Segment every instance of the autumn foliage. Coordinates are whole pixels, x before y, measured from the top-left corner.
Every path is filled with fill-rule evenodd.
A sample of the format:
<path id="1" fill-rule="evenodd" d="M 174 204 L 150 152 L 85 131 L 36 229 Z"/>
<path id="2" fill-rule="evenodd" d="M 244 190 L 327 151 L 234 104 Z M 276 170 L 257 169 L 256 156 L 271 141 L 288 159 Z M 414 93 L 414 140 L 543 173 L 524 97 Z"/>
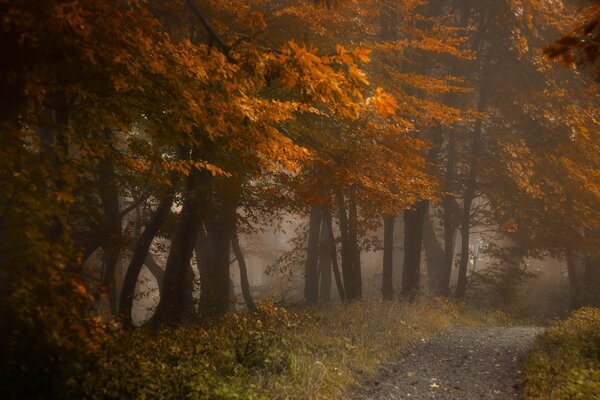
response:
<path id="1" fill-rule="evenodd" d="M 230 307 L 230 246 L 237 243 L 237 232 L 252 232 L 286 214 L 310 218 L 310 232 L 298 242 L 304 258 L 308 305 L 328 297 L 324 264 L 342 302 L 362 298 L 361 251 L 384 249 L 391 264 L 391 247 L 369 239 L 382 222 L 404 214 L 405 228 L 404 293 L 412 299 L 420 292 L 421 256 L 425 217 L 436 212 L 442 216 L 443 262 L 428 269 L 429 292 L 449 296 L 456 230 L 460 228 L 463 245 L 457 296 L 465 296 L 471 228 L 485 225 L 514 242 L 510 257 L 578 254 L 600 286 L 598 239 L 600 222 L 598 90 L 584 75 L 552 63 L 540 52 L 562 32 L 575 28 L 544 51 L 567 64 L 579 61 L 598 64 L 598 9 L 592 4 L 577 22 L 570 4 L 548 7 L 545 1 L 338 1 L 192 0 L 146 1 L 0 0 L 0 294 L 2 374 L 10 396 L 63 393 L 81 371 L 99 369 L 97 351 L 111 341 L 113 329 L 131 328 L 135 287 L 153 241 L 158 237 L 171 243 L 164 264 L 153 272 L 159 282 L 160 302 L 148 326 L 155 332 L 221 316 Z M 394 298 L 392 278 L 384 271 L 383 284 Z M 193 290 L 194 273 L 200 277 L 200 296 Z M 115 271 L 126 263 L 121 283 Z M 42 377 L 31 386 L 30 376 Z"/>

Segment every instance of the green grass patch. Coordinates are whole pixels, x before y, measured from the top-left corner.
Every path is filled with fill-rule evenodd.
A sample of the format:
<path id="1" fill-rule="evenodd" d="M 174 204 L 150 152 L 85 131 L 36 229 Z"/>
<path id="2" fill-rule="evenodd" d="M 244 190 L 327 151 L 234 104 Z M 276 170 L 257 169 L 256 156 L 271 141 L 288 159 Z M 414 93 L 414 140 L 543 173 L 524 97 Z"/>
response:
<path id="1" fill-rule="evenodd" d="M 411 344 L 451 326 L 460 320 L 461 315 L 456 306 L 441 299 L 435 299 L 413 304 L 394 302 L 360 303 L 343 306 L 312 309 L 295 313 L 263 304 L 255 315 L 242 313 L 230 314 L 204 328 L 195 326 L 161 330 L 155 336 L 144 330 L 118 333 L 102 352 L 100 362 L 85 375 L 74 377 L 71 383 L 70 397 L 100 398 L 227 399 L 327 399 L 342 398 L 354 384 L 375 373 L 380 366 Z"/>
<path id="2" fill-rule="evenodd" d="M 525 383 L 525 395 L 527 399 L 578 400 L 600 399 L 600 308 L 583 308 L 573 313 L 568 319 L 549 329 L 537 338 L 530 354 L 524 365 Z"/>

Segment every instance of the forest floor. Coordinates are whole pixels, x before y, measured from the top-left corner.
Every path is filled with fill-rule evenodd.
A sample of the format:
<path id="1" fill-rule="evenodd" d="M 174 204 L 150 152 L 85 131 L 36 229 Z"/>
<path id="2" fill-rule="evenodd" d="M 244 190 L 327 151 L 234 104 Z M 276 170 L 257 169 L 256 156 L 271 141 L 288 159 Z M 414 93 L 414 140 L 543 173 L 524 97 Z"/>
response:
<path id="1" fill-rule="evenodd" d="M 379 373 L 369 380 L 353 395 L 354 399 L 390 400 L 395 399 L 454 399 L 458 400 L 485 399 L 516 399 L 520 397 L 522 379 L 521 364 L 536 336 L 543 329 L 535 326 L 497 326 L 489 327 L 458 326 L 426 340 L 411 349 L 400 358 L 384 366 Z"/>

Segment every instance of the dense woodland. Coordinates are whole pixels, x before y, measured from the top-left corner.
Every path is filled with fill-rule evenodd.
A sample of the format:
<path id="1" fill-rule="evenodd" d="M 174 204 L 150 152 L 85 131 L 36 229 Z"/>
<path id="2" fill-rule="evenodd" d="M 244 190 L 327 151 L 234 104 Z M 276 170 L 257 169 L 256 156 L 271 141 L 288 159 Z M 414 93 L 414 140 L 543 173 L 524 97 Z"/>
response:
<path id="1" fill-rule="evenodd" d="M 1 374 L 11 382 L 13 394 L 33 376 L 43 376 L 41 390 L 62 385 L 63 368 L 73 373 L 116 332 L 136 330 L 132 314 L 141 272 L 147 269 L 157 281 L 160 302 L 143 326 L 152 332 L 183 325 L 211 325 L 233 308 L 231 270 L 238 268 L 243 299 L 250 312 L 258 307 L 250 289 L 242 237 L 257 235 L 292 218 L 300 222 L 290 251 L 280 257 L 274 270 L 294 269 L 302 278 L 303 305 L 351 304 L 364 298 L 364 253 L 383 252 L 382 264 L 375 266 L 382 300 L 411 302 L 425 295 L 465 299 L 476 289 L 498 308 L 509 304 L 521 282 L 529 276 L 528 262 L 550 257 L 562 263 L 569 283 L 570 308 L 600 304 L 600 212 L 599 5 L 572 0 L 278 0 L 131 0 L 0 0 L 0 338 Z M 483 251 L 490 261 L 483 273 L 474 273 L 476 253 Z M 164 263 L 153 259 L 151 245 L 165 242 Z M 395 239 L 402 243 L 401 271 L 394 267 Z M 124 279 L 117 279 L 116 269 L 123 268 Z"/>

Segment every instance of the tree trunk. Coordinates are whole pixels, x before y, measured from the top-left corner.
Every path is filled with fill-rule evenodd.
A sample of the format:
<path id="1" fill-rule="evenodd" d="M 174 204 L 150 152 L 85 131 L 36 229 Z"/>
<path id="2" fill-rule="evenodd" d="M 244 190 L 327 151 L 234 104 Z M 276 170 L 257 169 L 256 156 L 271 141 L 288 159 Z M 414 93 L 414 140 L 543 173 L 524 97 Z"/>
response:
<path id="1" fill-rule="evenodd" d="M 434 227 L 434 222 L 431 215 L 431 209 L 429 209 L 425 220 L 423 234 L 423 246 L 425 253 L 427 273 L 427 281 L 429 293 L 436 293 L 439 287 L 440 275 L 442 271 L 444 263 L 444 252 L 443 248 L 438 240 Z"/>
<path id="2" fill-rule="evenodd" d="M 411 209 L 404 211 L 404 224 L 405 228 L 404 247 L 403 280 L 402 278 L 402 294 L 412 300 L 417 296 L 420 288 L 420 267 L 422 244 L 423 226 L 428 207 L 429 202 L 423 199 Z"/>
<path id="3" fill-rule="evenodd" d="M 358 224 L 357 207 L 355 197 L 355 189 L 352 188 L 349 198 L 349 240 L 351 256 L 353 276 L 354 288 L 353 299 L 358 299 L 362 298 L 362 276 L 361 253 L 358 241 Z"/>
<path id="4" fill-rule="evenodd" d="M 182 324 L 192 316 L 185 312 L 189 311 L 188 304 L 191 297 L 192 284 L 188 281 L 192 275 L 190 262 L 196 242 L 201 220 L 202 203 L 199 189 L 204 180 L 202 176 L 207 176 L 207 172 L 193 169 L 189 173 L 180 216 L 171 239 L 171 246 L 165 270 L 162 294 L 155 313 L 150 322 L 151 327 L 156 328 L 161 325 L 175 325 Z"/>
<path id="5" fill-rule="evenodd" d="M 152 242 L 159 230 L 166 220 L 170 212 L 173 199 L 173 195 L 171 194 L 161 200 L 156 210 L 138 239 L 134 249 L 133 254 L 126 272 L 121 292 L 119 310 L 120 320 L 123 326 L 127 328 L 132 326 L 132 315 L 131 315 L 134 293 L 138 278 L 147 256 Z M 162 282 L 158 282 L 159 287 L 162 287 Z"/>
<path id="6" fill-rule="evenodd" d="M 320 302 L 325 303 L 329 303 L 331 296 L 332 274 L 332 263 L 329 227 L 327 221 L 325 221 L 326 216 L 324 212 L 321 212 L 323 219 L 321 226 L 319 248 L 319 256 L 318 267 L 320 280 L 319 297 Z"/>
<path id="7" fill-rule="evenodd" d="M 122 235 L 122 218 L 120 214 L 119 195 L 116 177 L 113 157 L 109 154 L 99 163 L 98 170 L 98 188 L 102 206 L 104 213 L 104 226 L 101 227 L 101 244 L 103 251 L 103 269 L 101 279 L 102 288 L 108 293 L 109 304 L 111 315 L 116 318 L 118 317 L 117 310 L 117 292 L 115 278 L 115 272 L 119 259 L 123 240 Z M 112 136 L 110 130 L 106 129 L 105 134 L 109 142 Z"/>
<path id="8" fill-rule="evenodd" d="M 319 275 L 318 266 L 319 244 L 319 236 L 321 228 L 322 217 L 320 207 L 313 205 L 310 212 L 308 239 L 307 253 L 305 267 L 305 275 L 304 296 L 306 304 L 313 305 L 318 302 L 319 288 Z"/>
<path id="9" fill-rule="evenodd" d="M 254 312 L 256 308 L 255 304 L 251 296 L 246 264 L 244 255 L 239 244 L 239 239 L 237 233 L 237 231 L 234 226 L 232 237 L 231 240 L 232 248 L 237 260 L 240 272 L 240 281 L 242 292 L 243 297 L 247 308 L 249 312 Z"/>
<path id="10" fill-rule="evenodd" d="M 478 165 L 482 150 L 482 118 L 477 118 L 474 128 L 470 163 L 469 170 L 469 175 L 467 179 L 463 202 L 463 206 L 461 220 L 461 255 L 459 263 L 459 269 L 456 293 L 456 297 L 460 299 L 464 298 L 467 287 L 467 273 L 470 253 L 469 250 L 471 219 L 471 210 L 477 187 Z M 478 111 L 483 112 L 485 108 L 485 92 L 481 82 L 480 89 Z"/>
<path id="11" fill-rule="evenodd" d="M 441 275 L 438 290 L 438 295 L 447 296 L 450 294 L 450 280 L 452 272 L 455 248 L 456 228 L 455 218 L 452 207 L 445 203 L 443 204 L 444 212 L 444 256 Z"/>
<path id="12" fill-rule="evenodd" d="M 600 306 L 600 260 L 596 258 L 589 257 L 585 259 L 584 269 L 585 289 L 586 295 L 585 297 L 586 305 L 596 307 Z"/>
<path id="13" fill-rule="evenodd" d="M 572 248 L 568 247 L 565 250 L 565 255 L 569 282 L 570 304 L 571 309 L 573 310 L 577 309 L 580 305 L 579 283 L 578 281 L 577 272 L 576 257 L 574 252 Z"/>
<path id="14" fill-rule="evenodd" d="M 329 233 L 330 251 L 333 269 L 334 276 L 340 299 L 340 303 L 345 303 L 347 299 L 340 272 L 337 259 L 337 252 L 336 243 L 333 231 L 332 220 L 331 213 L 323 211 L 324 215 L 324 221 L 327 225 Z"/>
<path id="15" fill-rule="evenodd" d="M 343 278 L 346 300 L 351 301 L 357 297 L 356 284 L 355 279 L 356 277 L 353 264 L 353 260 L 352 247 L 350 241 L 348 217 L 346 211 L 346 207 L 344 197 L 341 192 L 336 192 L 336 199 L 338 210 L 338 215 L 341 238 L 341 259 Z"/>
<path id="16" fill-rule="evenodd" d="M 387 216 L 383 218 L 384 224 L 383 264 L 382 283 L 382 298 L 385 300 L 393 300 L 394 295 L 393 274 L 393 247 L 395 216 Z"/>
<path id="17" fill-rule="evenodd" d="M 213 193 L 213 202 L 220 203 L 214 206 L 214 216 L 206 221 L 206 253 L 204 273 L 201 277 L 200 306 L 200 313 L 212 317 L 223 314 L 231 308 L 232 299 L 230 293 L 231 288 L 230 271 L 230 247 L 232 235 L 235 224 L 236 202 L 230 193 L 223 193 L 219 187 L 219 193 Z"/>

